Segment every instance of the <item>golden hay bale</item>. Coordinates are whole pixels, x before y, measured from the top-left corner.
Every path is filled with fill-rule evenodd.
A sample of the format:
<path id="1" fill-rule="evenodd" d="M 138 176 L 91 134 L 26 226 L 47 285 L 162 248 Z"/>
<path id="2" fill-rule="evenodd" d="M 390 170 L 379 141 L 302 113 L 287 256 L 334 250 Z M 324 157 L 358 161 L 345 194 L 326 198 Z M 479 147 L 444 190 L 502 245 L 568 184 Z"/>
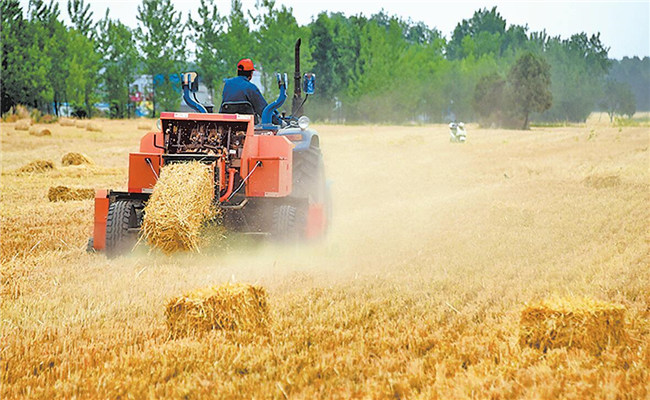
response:
<path id="1" fill-rule="evenodd" d="M 50 187 L 48 191 L 48 198 L 50 202 L 65 201 L 78 200 L 93 199 L 95 195 L 95 189 L 79 188 L 71 188 L 64 186 L 56 186 L 54 187 Z"/>
<path id="2" fill-rule="evenodd" d="M 624 342 L 627 338 L 624 325 L 625 315 L 625 310 L 623 306 L 585 298 L 579 299 L 563 299 L 547 300 L 535 305 L 531 305 L 522 310 L 520 324 L 519 344 L 544 350 L 561 347 L 571 347 L 584 349 L 593 353 L 598 353 L 610 344 L 614 345 Z"/>
<path id="3" fill-rule="evenodd" d="M 102 126 L 94 122 L 88 122 L 86 126 L 86 130 L 88 131 L 95 132 L 102 132 L 103 129 Z"/>
<path id="4" fill-rule="evenodd" d="M 51 136 L 51 134 L 52 134 L 50 130 L 46 128 L 36 127 L 38 126 L 32 126 L 29 130 L 29 134 L 35 136 Z"/>
<path id="5" fill-rule="evenodd" d="M 166 308 L 167 327 L 174 337 L 200 333 L 215 329 L 265 332 L 269 318 L 269 314 L 266 290 L 263 287 L 240 283 L 227 283 L 224 284 L 196 290 L 179 297 L 172 298 Z"/>
<path id="6" fill-rule="evenodd" d="M 76 127 L 82 129 L 86 129 L 88 122 L 89 121 L 81 120 L 75 120 L 74 125 Z"/>
<path id="7" fill-rule="evenodd" d="M 212 202 L 213 198 L 213 174 L 210 166 L 197 162 L 172 164 L 162 167 L 160 178 L 156 184 L 144 210 L 144 218 L 142 226 L 142 236 L 150 246 L 158 248 L 168 254 L 176 251 L 191 250 L 198 251 L 200 233 L 203 223 L 216 215 Z"/>
<path id="8" fill-rule="evenodd" d="M 604 188 L 616 187 L 621 184 L 621 180 L 619 176 L 615 175 L 606 176 L 602 176 L 590 175 L 583 180 L 583 183 L 587 186 L 599 189 Z"/>
<path id="9" fill-rule="evenodd" d="M 150 130 L 152 127 L 152 123 L 145 120 L 142 121 L 140 121 L 137 125 L 137 129 L 142 130 Z"/>
<path id="10" fill-rule="evenodd" d="M 62 165 L 67 166 L 74 165 L 91 164 L 95 164 L 89 157 L 85 155 L 80 153 L 70 152 L 63 156 L 61 161 Z"/>
<path id="11" fill-rule="evenodd" d="M 27 131 L 29 130 L 31 125 L 31 121 L 29 120 L 20 120 L 15 123 L 14 128 L 17 131 Z"/>
<path id="12" fill-rule="evenodd" d="M 54 169 L 54 162 L 47 160 L 37 160 L 25 165 L 16 171 L 22 173 L 37 172 L 43 172 Z"/>
<path id="13" fill-rule="evenodd" d="M 60 126 L 75 126 L 75 121 L 74 119 L 66 118 L 60 118 L 59 121 Z"/>

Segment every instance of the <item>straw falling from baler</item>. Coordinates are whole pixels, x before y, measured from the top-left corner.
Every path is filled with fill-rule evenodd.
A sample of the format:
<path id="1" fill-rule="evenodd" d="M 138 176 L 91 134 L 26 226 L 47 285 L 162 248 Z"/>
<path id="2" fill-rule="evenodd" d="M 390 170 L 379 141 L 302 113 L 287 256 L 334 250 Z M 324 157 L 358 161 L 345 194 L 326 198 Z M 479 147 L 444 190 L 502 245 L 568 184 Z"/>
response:
<path id="1" fill-rule="evenodd" d="M 216 216 L 216 211 L 212 202 L 214 193 L 213 173 L 210 167 L 198 162 L 191 162 L 168 165 L 162 168 L 160 177 L 144 210 L 144 217 L 142 225 L 142 236 L 151 247 L 159 249 L 167 254 L 188 250 L 199 251 L 200 235 L 204 222 Z"/>

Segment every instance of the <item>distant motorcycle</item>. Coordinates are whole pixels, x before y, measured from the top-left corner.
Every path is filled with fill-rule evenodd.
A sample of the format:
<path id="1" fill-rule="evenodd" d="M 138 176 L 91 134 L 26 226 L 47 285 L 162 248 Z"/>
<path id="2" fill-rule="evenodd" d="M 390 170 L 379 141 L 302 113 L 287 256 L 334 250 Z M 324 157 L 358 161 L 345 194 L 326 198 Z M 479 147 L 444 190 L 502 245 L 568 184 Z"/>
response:
<path id="1" fill-rule="evenodd" d="M 453 122 L 449 124 L 450 134 L 450 142 L 455 143 L 464 143 L 466 140 L 466 133 L 464 125 L 462 122 L 458 123 Z"/>

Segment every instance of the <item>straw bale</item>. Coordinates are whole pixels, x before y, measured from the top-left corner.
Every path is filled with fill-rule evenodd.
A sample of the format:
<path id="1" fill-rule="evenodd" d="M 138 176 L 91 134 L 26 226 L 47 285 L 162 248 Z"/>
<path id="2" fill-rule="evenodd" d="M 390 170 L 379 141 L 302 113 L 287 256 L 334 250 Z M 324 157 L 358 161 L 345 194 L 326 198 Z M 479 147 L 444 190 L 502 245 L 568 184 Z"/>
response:
<path id="1" fill-rule="evenodd" d="M 522 311 L 520 323 L 520 332 L 519 341 L 521 346 L 527 346 L 544 350 L 561 347 L 570 347 L 583 349 L 593 353 L 600 353 L 606 346 L 624 343 L 627 339 L 625 328 L 625 308 L 622 306 L 586 298 L 575 299 L 561 299 L 547 300 L 535 305 L 529 305 Z"/>
<path id="2" fill-rule="evenodd" d="M 29 120 L 20 120 L 15 123 L 14 128 L 17 131 L 27 131 L 29 130 L 31 125 L 31 121 Z"/>
<path id="3" fill-rule="evenodd" d="M 86 126 L 86 130 L 88 131 L 95 132 L 102 132 L 103 129 L 102 126 L 97 123 L 93 122 L 88 122 Z"/>
<path id="4" fill-rule="evenodd" d="M 74 119 L 66 118 L 63 118 L 59 119 L 59 124 L 62 126 L 75 126 L 75 121 Z"/>
<path id="5" fill-rule="evenodd" d="M 74 125 L 77 127 L 81 129 L 86 129 L 88 122 L 89 121 L 81 120 L 75 120 Z"/>
<path id="6" fill-rule="evenodd" d="M 261 332 L 266 331 L 269 318 L 269 311 L 266 291 L 263 287 L 240 283 L 226 283 L 196 290 L 179 297 L 171 298 L 166 308 L 167 326 L 173 337 L 197 334 L 215 329 Z"/>
<path id="7" fill-rule="evenodd" d="M 86 188 L 71 188 L 64 186 L 55 186 L 49 188 L 48 193 L 48 198 L 50 202 L 65 201 L 80 200 L 93 199 L 95 195 L 95 190 Z"/>
<path id="8" fill-rule="evenodd" d="M 583 180 L 583 183 L 587 186 L 599 189 L 605 188 L 616 187 L 621 184 L 621 180 L 619 176 L 615 175 L 604 176 L 590 175 Z"/>
<path id="9" fill-rule="evenodd" d="M 137 126 L 137 129 L 142 130 L 148 130 L 152 128 L 152 123 L 145 120 L 142 121 L 140 121 Z"/>
<path id="10" fill-rule="evenodd" d="M 29 130 L 29 134 L 35 136 L 51 136 L 52 133 L 49 129 L 35 126 L 32 126 Z"/>
<path id="11" fill-rule="evenodd" d="M 168 254 L 178 251 L 191 250 L 198 251 L 201 230 L 204 222 L 215 217 L 215 211 L 213 203 L 213 175 L 212 170 L 209 166 L 196 162 L 171 164 L 162 168 L 160 178 L 156 184 L 144 210 L 144 217 L 141 231 L 143 237 L 150 246 L 157 248 Z"/>
<path id="12" fill-rule="evenodd" d="M 61 161 L 62 165 L 67 166 L 74 165 L 91 164 L 95 164 L 89 157 L 85 155 L 80 153 L 70 152 L 63 156 Z"/>
<path id="13" fill-rule="evenodd" d="M 54 162 L 47 160 L 37 160 L 25 165 L 17 170 L 17 172 L 25 173 L 34 172 L 43 172 L 54 169 Z"/>

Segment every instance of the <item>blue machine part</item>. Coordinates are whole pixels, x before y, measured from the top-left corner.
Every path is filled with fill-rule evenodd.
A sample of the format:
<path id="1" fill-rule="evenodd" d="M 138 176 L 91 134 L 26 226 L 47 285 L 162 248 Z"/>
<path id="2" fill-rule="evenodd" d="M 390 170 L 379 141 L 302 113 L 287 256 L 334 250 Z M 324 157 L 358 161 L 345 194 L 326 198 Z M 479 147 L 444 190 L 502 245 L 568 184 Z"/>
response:
<path id="1" fill-rule="evenodd" d="M 277 78 L 280 91 L 278 98 L 273 102 L 266 106 L 262 113 L 261 120 L 261 125 L 263 129 L 268 129 L 273 130 L 278 129 L 278 126 L 272 123 L 272 119 L 273 115 L 278 108 L 282 106 L 282 105 L 286 99 L 286 88 L 287 74 L 285 73 L 283 77 L 280 73 L 276 73 L 276 78 Z"/>
<path id="2" fill-rule="evenodd" d="M 207 113 L 207 110 L 196 98 L 195 92 L 198 88 L 198 75 L 194 72 L 188 72 L 182 74 L 182 79 L 183 97 L 187 105 L 195 110 L 200 113 Z"/>
<path id="3" fill-rule="evenodd" d="M 306 73 L 305 75 L 304 73 L 303 84 L 303 90 L 306 95 L 310 95 L 314 94 L 315 90 L 315 74 L 311 73 Z"/>
<path id="4" fill-rule="evenodd" d="M 309 129 L 303 130 L 299 128 L 290 128 L 288 129 L 283 129 L 278 132 L 276 136 L 287 136 L 290 141 L 295 145 L 294 152 L 300 152 L 308 149 L 311 145 L 314 140 L 318 141 L 319 139 L 318 133 L 316 131 Z"/>

